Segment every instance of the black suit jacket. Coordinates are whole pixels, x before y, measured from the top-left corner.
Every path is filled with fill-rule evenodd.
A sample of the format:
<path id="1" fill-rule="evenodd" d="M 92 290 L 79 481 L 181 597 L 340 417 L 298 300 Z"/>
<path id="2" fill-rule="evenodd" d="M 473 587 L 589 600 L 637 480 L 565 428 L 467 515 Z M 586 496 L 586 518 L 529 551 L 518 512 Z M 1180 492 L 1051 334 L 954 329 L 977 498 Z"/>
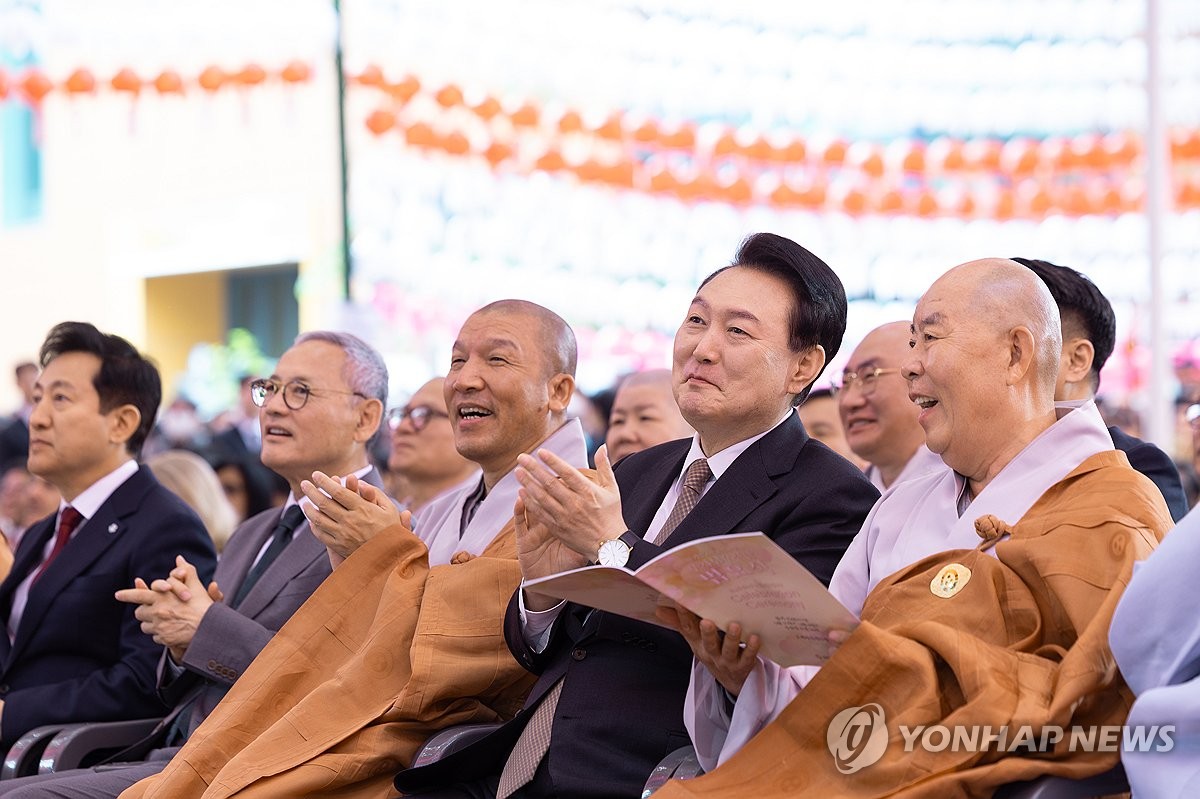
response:
<path id="1" fill-rule="evenodd" d="M 156 693 L 156 668 L 161 647 L 142 632 L 132 606 L 116 601 L 114 591 L 133 586 L 135 576 L 150 581 L 167 575 L 181 554 L 194 564 L 207 584 L 217 562 L 212 542 L 199 517 L 177 497 L 159 484 L 147 468 L 140 468 L 118 488 L 72 538 L 64 550 L 32 587 L 14 639 L 0 633 L 0 698 L 4 699 L 0 738 L 5 749 L 27 730 L 49 723 L 131 719 L 163 714 L 165 710 Z M 16 587 L 41 563 L 43 548 L 54 532 L 55 514 L 33 525 L 21 540 L 10 575 L 0 586 L 0 622 L 7 624 Z"/>
<path id="2" fill-rule="evenodd" d="M 1154 482 L 1162 494 L 1172 517 L 1175 522 L 1180 521 L 1188 512 L 1188 504 L 1178 469 L 1169 456 L 1155 445 L 1130 435 L 1115 426 L 1109 426 L 1108 430 L 1116 448 L 1126 453 L 1131 466 Z"/>
<path id="3" fill-rule="evenodd" d="M 499 773 L 530 713 L 559 678 L 566 677 L 556 713 L 550 750 L 535 784 L 551 783 L 558 796 L 585 797 L 638 796 L 649 773 L 663 756 L 689 741 L 683 722 L 683 704 L 692 666 L 692 652 L 680 635 L 664 628 L 569 603 L 559 616 L 545 652 L 533 653 L 523 639 L 515 593 L 505 619 L 507 642 L 517 660 L 539 676 L 521 714 L 481 742 L 428 767 L 400 772 L 395 784 L 403 793 Z M 763 531 L 826 583 L 879 494 L 858 469 L 807 435 L 795 414 L 740 455 L 660 548 L 644 540 L 634 547 L 628 566 L 634 569 L 663 551 L 700 537 L 736 532 Z M 646 532 L 670 487 L 683 469 L 691 439 L 661 445 L 623 459 L 616 470 L 626 524 L 640 536 Z"/>

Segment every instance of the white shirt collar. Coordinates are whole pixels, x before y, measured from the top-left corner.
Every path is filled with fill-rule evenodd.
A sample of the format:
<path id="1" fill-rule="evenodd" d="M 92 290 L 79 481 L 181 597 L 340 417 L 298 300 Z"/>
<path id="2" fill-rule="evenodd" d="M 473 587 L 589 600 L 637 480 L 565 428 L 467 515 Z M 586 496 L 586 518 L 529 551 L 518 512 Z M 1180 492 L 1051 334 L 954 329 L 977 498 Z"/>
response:
<path id="1" fill-rule="evenodd" d="M 86 519 L 92 518 L 115 490 L 119 487 L 130 477 L 138 471 L 138 463 L 131 458 L 81 492 L 72 502 L 60 501 L 59 512 L 69 504 Z"/>
<path id="2" fill-rule="evenodd" d="M 694 461 L 701 458 L 707 458 L 708 464 L 713 476 L 713 481 L 717 480 L 742 453 L 757 441 L 786 421 L 795 412 L 795 408 L 789 408 L 788 412 L 783 415 L 776 424 L 761 433 L 731 445 L 710 456 L 706 456 L 700 445 L 700 434 L 696 433 L 693 437 L 691 446 L 684 462 L 682 473 Z"/>

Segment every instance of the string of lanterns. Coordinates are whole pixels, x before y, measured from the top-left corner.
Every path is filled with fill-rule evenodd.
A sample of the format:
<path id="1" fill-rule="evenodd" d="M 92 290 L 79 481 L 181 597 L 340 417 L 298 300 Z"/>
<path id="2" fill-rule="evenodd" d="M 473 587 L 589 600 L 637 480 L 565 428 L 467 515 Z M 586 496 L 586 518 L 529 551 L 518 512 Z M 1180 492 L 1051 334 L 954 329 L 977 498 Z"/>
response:
<path id="1" fill-rule="evenodd" d="M 720 122 L 664 121 L 615 111 L 597 118 L 575 109 L 550 109 L 528 100 L 510 104 L 488 94 L 471 97 L 456 85 L 426 86 L 413 74 L 390 81 L 379 66 L 369 65 L 348 80 L 386 95 L 388 102 L 365 116 L 364 125 L 375 136 L 400 135 L 407 146 L 463 157 L 482 158 L 495 170 L 573 174 L 580 181 L 673 196 L 688 202 L 707 201 L 865 214 L 998 219 L 1121 214 L 1140 211 L 1144 207 L 1143 142 L 1137 133 L 1121 132 L 1045 138 L 899 139 L 885 144 L 735 127 Z M 152 91 L 165 95 L 253 88 L 272 81 L 298 85 L 312 79 L 312 69 L 305 61 L 294 60 L 274 69 L 251 62 L 233 70 L 213 65 L 187 77 L 169 68 L 152 75 L 125 68 L 101 77 L 83 66 L 56 80 L 37 67 L 0 75 L 0 100 L 15 98 L 37 107 L 54 91 L 78 97 L 109 89 L 135 96 Z M 1173 198 L 1177 210 L 1200 208 L 1200 129 L 1175 129 L 1171 135 Z"/>
<path id="2" fill-rule="evenodd" d="M 684 201 L 711 201 L 839 211 L 854 215 L 870 213 L 1005 219 L 1138 212 L 1144 207 L 1143 143 L 1139 134 L 1127 132 L 1044 138 L 901 139 L 886 144 L 738 128 L 720 123 L 668 122 L 614 112 L 596 119 L 573 109 L 550 111 L 530 101 L 507 105 L 489 94 L 470 99 L 456 84 L 428 87 L 411 74 L 392 82 L 373 64 L 350 78 L 354 83 L 386 93 L 390 102 L 367 115 L 363 123 L 375 136 L 400 135 L 408 146 L 464 157 L 482 157 L 495 169 L 575 174 L 580 181 L 677 196 Z M 1200 208 L 1200 128 L 1172 132 L 1171 151 L 1175 169 L 1174 201 L 1177 209 Z"/>
<path id="3" fill-rule="evenodd" d="M 211 93 L 229 87 L 254 87 L 276 79 L 286 84 L 297 84 L 309 81 L 312 76 L 311 67 L 303 61 L 293 60 L 279 68 L 270 70 L 256 63 L 249 63 L 238 69 L 228 70 L 218 66 L 209 66 L 194 76 L 184 76 L 172 69 L 165 69 L 154 75 L 140 75 L 131 68 L 122 68 L 110 76 L 98 76 L 86 67 L 77 68 L 61 80 L 54 80 L 42 69 L 28 68 L 12 75 L 0 69 L 0 100 L 11 98 L 22 100 L 32 106 L 39 106 L 51 93 L 61 91 L 71 96 L 92 95 L 104 88 L 137 96 L 143 91 L 155 90 L 161 95 L 182 94 L 195 88 Z"/>

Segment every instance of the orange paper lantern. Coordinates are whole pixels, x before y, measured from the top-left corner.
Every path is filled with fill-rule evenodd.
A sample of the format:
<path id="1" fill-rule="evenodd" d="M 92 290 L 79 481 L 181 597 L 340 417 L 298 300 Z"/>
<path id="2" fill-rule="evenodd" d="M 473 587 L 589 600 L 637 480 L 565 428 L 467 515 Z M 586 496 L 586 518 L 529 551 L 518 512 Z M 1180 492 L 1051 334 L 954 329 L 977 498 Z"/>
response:
<path id="1" fill-rule="evenodd" d="M 21 91 L 32 105 L 38 105 L 54 88 L 52 83 L 41 71 L 34 69 L 25 73 L 18 86 Z"/>
<path id="2" fill-rule="evenodd" d="M 696 145 L 696 134 L 695 127 L 690 124 L 683 124 L 672 129 L 661 132 L 659 142 L 664 148 L 681 149 L 694 149 Z"/>
<path id="3" fill-rule="evenodd" d="M 1013 138 L 1003 145 L 1001 153 L 1001 168 L 1010 175 L 1019 176 L 1028 176 L 1036 170 L 1039 164 L 1039 147 L 1037 142 L 1026 138 Z"/>
<path id="4" fill-rule="evenodd" d="M 925 152 L 927 170 L 934 172 L 954 172 L 962 170 L 965 165 L 962 142 L 956 139 L 942 137 L 933 140 L 928 146 Z"/>
<path id="5" fill-rule="evenodd" d="M 442 139 L 441 145 L 444 150 L 452 155 L 461 156 L 467 154 L 470 150 L 470 146 L 469 141 L 465 135 L 458 131 L 453 131 Z"/>
<path id="6" fill-rule="evenodd" d="M 512 124 L 519 127 L 534 127 L 538 125 L 540 118 L 540 112 L 537 107 L 529 103 L 525 103 L 512 113 L 511 118 Z"/>
<path id="7" fill-rule="evenodd" d="M 564 134 L 570 134 L 583 132 L 584 127 L 582 118 L 579 113 L 573 110 L 567 110 L 559 119 L 557 123 L 557 127 L 560 132 Z"/>
<path id="8" fill-rule="evenodd" d="M 139 94 L 142 87 L 142 81 L 132 69 L 127 68 L 123 68 L 116 73 L 111 80 L 111 85 L 115 90 L 128 92 L 135 95 Z"/>
<path id="9" fill-rule="evenodd" d="M 838 208 L 848 214 L 857 216 L 863 214 L 867 208 L 867 199 L 865 194 L 862 190 L 855 188 L 850 188 L 842 193 L 838 201 Z"/>
<path id="10" fill-rule="evenodd" d="M 207 91 L 214 92 L 220 89 L 228 79 L 228 77 L 224 70 L 217 66 L 210 66 L 202 71 L 198 79 L 199 85 Z"/>
<path id="11" fill-rule="evenodd" d="M 7 74 L 2 70 L 0 70 L 0 100 L 7 98 L 9 91 L 9 82 Z"/>
<path id="12" fill-rule="evenodd" d="M 614 112 L 608 116 L 604 122 L 594 131 L 598 137 L 613 141 L 619 141 L 623 139 L 624 133 L 621 113 Z"/>
<path id="13" fill-rule="evenodd" d="M 397 101 L 402 103 L 406 103 L 420 91 L 421 85 L 418 79 L 411 75 L 407 75 L 399 81 L 394 83 L 387 83 L 383 84 L 384 90 Z"/>
<path id="14" fill-rule="evenodd" d="M 800 138 L 793 138 L 776 147 L 774 153 L 775 160 L 781 163 L 790 164 L 796 164 L 804 161 L 807 156 L 807 147 L 804 139 Z"/>
<path id="15" fill-rule="evenodd" d="M 900 192 L 894 188 L 889 188 L 878 195 L 875 204 L 875 210 L 881 213 L 888 214 L 892 214 L 899 213 L 904 208 L 904 199 Z"/>
<path id="16" fill-rule="evenodd" d="M 434 146 L 437 142 L 437 138 L 432 129 L 428 124 L 421 122 L 416 122 L 405 130 L 405 141 L 409 146 L 424 148 Z"/>
<path id="17" fill-rule="evenodd" d="M 296 83 L 305 82 L 309 80 L 311 76 L 311 69 L 305 61 L 294 60 L 289 62 L 283 69 L 280 74 L 282 80 L 288 83 Z"/>
<path id="18" fill-rule="evenodd" d="M 711 154 L 713 158 L 719 158 L 731 155 L 739 150 L 735 134 L 731 131 L 727 130 L 719 135 L 713 142 Z"/>
<path id="19" fill-rule="evenodd" d="M 502 107 L 498 100 L 491 96 L 486 96 L 472 107 L 472 111 L 483 120 L 488 121 L 494 118 L 502 112 Z"/>
<path id="20" fill-rule="evenodd" d="M 651 190 L 655 192 L 675 192 L 680 188 L 680 183 L 677 177 L 668 169 L 664 167 L 651 173 L 649 180 L 649 186 Z"/>
<path id="21" fill-rule="evenodd" d="M 385 87 L 386 83 L 382 70 L 378 65 L 372 64 L 366 66 L 360 74 L 352 79 L 364 86 Z"/>
<path id="22" fill-rule="evenodd" d="M 635 168 L 633 162 L 626 160 L 622 160 L 605 168 L 601 177 L 601 181 L 617 187 L 631 189 L 635 187 Z"/>
<path id="23" fill-rule="evenodd" d="M 80 68 L 73 71 L 67 79 L 64 84 L 69 93 L 76 94 L 82 94 L 95 92 L 96 82 L 94 76 L 91 71 L 85 68 Z"/>
<path id="24" fill-rule="evenodd" d="M 653 120 L 648 119 L 635 127 L 631 134 L 632 139 L 640 143 L 647 144 L 652 143 L 658 140 L 661 134 L 658 124 Z"/>
<path id="25" fill-rule="evenodd" d="M 392 129 L 395 125 L 397 120 L 395 114 L 390 111 L 383 109 L 373 111 L 368 116 L 365 123 L 368 129 L 377 136 L 381 135 Z"/>
<path id="26" fill-rule="evenodd" d="M 566 167 L 565 161 L 557 150 L 552 149 L 540 156 L 535 163 L 535 168 L 544 171 L 550 172 L 562 170 Z"/>
<path id="27" fill-rule="evenodd" d="M 463 104 L 463 95 L 461 89 L 457 86 L 453 84 L 447 84 L 435 93 L 435 98 L 438 104 L 445 108 L 451 108 Z"/>
<path id="28" fill-rule="evenodd" d="M 987 171 L 997 171 L 1000 166 L 1002 149 L 1003 145 L 996 139 L 975 139 L 967 142 L 963 145 L 962 154 L 965 168 Z"/>
<path id="29" fill-rule="evenodd" d="M 266 80 L 266 72 L 260 65 L 252 63 L 247 65 L 235 75 L 235 79 L 242 85 L 248 87 L 260 85 Z"/>
<path id="30" fill-rule="evenodd" d="M 843 164 L 846 159 L 848 146 L 845 142 L 839 139 L 833 139 L 824 145 L 821 151 L 821 160 L 827 165 L 834 166 Z"/>
<path id="31" fill-rule="evenodd" d="M 845 157 L 846 163 L 860 169 L 871 178 L 877 178 L 883 175 L 884 169 L 884 163 L 877 147 L 869 142 L 860 141 L 855 143 L 848 148 Z"/>
<path id="32" fill-rule="evenodd" d="M 502 162 L 512 157 L 514 153 L 512 148 L 503 142 L 493 142 L 484 150 L 484 156 L 489 163 L 494 167 L 498 166 Z"/>
<path id="33" fill-rule="evenodd" d="M 161 94 L 175 93 L 179 94 L 183 94 L 183 83 L 182 79 L 178 73 L 172 70 L 164 70 L 155 78 L 154 83 L 155 89 Z"/>

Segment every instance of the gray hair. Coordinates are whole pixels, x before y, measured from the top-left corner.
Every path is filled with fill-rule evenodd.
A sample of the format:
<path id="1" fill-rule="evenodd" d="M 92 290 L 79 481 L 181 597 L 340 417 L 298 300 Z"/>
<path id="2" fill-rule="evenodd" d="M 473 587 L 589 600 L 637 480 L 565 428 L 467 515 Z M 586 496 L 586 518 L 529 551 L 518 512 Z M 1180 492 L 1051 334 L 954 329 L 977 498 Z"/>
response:
<path id="1" fill-rule="evenodd" d="M 370 398 L 379 399 L 386 409 L 389 379 L 387 368 L 381 355 L 373 348 L 360 338 L 347 332 L 320 330 L 302 333 L 294 340 L 293 347 L 310 341 L 319 341 L 335 345 L 342 349 L 346 355 L 346 363 L 343 375 L 351 389 Z"/>

